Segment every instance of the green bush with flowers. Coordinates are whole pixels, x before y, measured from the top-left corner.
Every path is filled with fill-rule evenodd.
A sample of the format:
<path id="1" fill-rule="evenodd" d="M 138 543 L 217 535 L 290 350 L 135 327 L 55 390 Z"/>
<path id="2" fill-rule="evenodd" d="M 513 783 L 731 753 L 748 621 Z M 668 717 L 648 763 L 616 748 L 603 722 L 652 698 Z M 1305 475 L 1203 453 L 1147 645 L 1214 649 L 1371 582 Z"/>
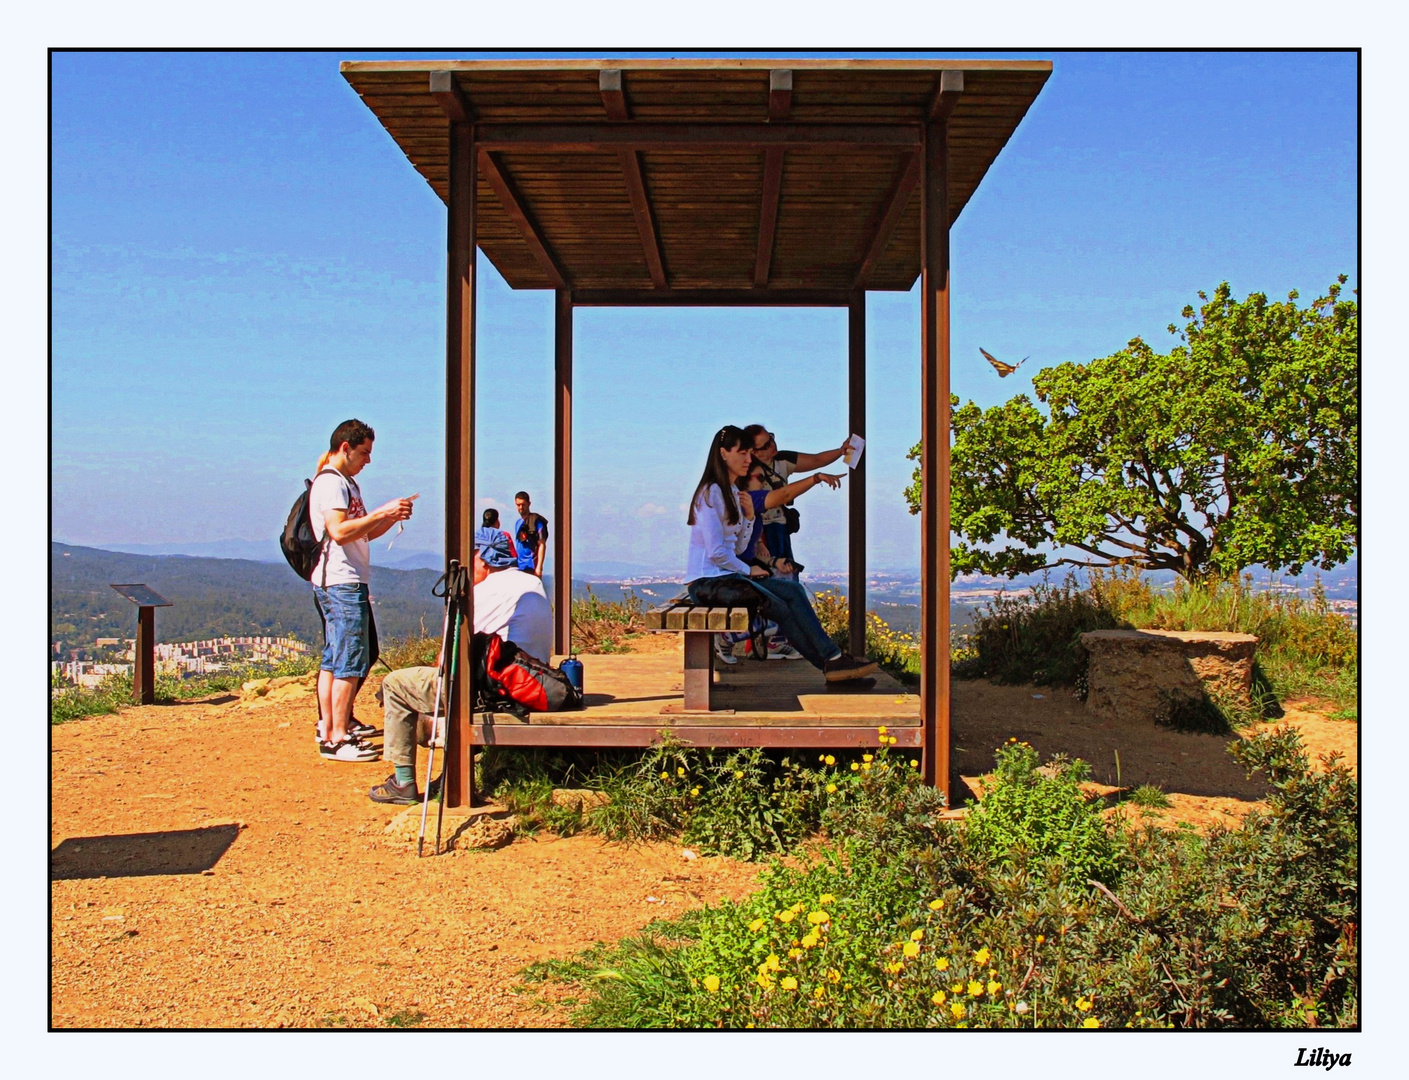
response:
<path id="1" fill-rule="evenodd" d="M 582 1026 L 708 1028 L 1210 1028 L 1345 1027 L 1358 1025 L 1358 786 L 1334 758 L 1314 772 L 1291 729 L 1241 742 L 1235 752 L 1247 767 L 1264 772 L 1272 786 L 1267 812 L 1250 814 L 1238 830 L 1215 829 L 1207 835 L 1109 824 L 1109 849 L 1083 830 L 1100 819 L 1085 802 L 1069 765 L 1039 769 L 1022 743 L 1003 748 L 986 802 L 1002 809 L 986 820 L 982 809 L 963 822 L 946 821 L 909 765 L 884 747 L 866 761 L 823 767 L 830 796 L 820 818 L 832 841 L 806 866 L 770 865 L 758 890 L 743 901 L 700 909 L 572 961 L 531 969 L 527 977 L 570 979 L 585 990 L 575 1020 Z M 1031 819 L 1055 812 L 1087 838 L 1065 849 Z M 901 798 L 913 841 L 884 826 Z M 1020 839 L 1009 851 L 996 850 L 1004 828 Z"/>

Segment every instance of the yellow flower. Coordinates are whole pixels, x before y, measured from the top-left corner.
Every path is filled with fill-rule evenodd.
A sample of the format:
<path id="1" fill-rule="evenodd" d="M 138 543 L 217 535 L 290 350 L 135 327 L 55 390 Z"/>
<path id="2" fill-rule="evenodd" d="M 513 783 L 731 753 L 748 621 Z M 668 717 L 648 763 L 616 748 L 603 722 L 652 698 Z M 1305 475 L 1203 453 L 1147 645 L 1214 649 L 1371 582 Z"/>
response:
<path id="1" fill-rule="evenodd" d="M 839 972 L 835 969 L 829 969 L 827 973 L 827 979 L 833 983 L 839 982 L 841 977 Z"/>
<path id="2" fill-rule="evenodd" d="M 955 1019 L 961 1019 L 965 1016 L 966 1012 L 965 1006 L 961 1002 L 955 1001 L 950 1006 L 950 1010 Z"/>
<path id="3" fill-rule="evenodd" d="M 912 769 L 918 769 L 920 763 L 915 759 L 911 759 L 909 764 Z"/>
<path id="4" fill-rule="evenodd" d="M 873 760 L 873 755 L 869 754 L 864 754 L 862 761 L 868 763 Z"/>
<path id="5" fill-rule="evenodd" d="M 965 988 L 962 983 L 956 983 L 950 987 L 951 992 L 955 994 L 961 994 Z"/>
<path id="6" fill-rule="evenodd" d="M 707 991 L 713 993 L 718 991 L 720 986 L 720 980 L 718 976 L 713 975 L 709 975 L 704 978 L 703 983 Z"/>
<path id="7" fill-rule="evenodd" d="M 660 779 L 664 780 L 669 778 L 669 774 L 663 770 L 660 775 Z"/>
<path id="8" fill-rule="evenodd" d="M 832 755 L 826 755 L 824 761 L 827 766 L 831 766 L 835 765 L 835 757 Z"/>
<path id="9" fill-rule="evenodd" d="M 897 973 L 903 969 L 904 965 L 902 961 L 894 961 L 887 964 L 885 969 L 888 973 L 893 974 Z"/>
<path id="10" fill-rule="evenodd" d="M 1082 1028 L 1093 1029 L 1101 1027 L 1098 1019 L 1094 1017 L 1089 1017 L 1082 1021 Z"/>
<path id="11" fill-rule="evenodd" d="M 1041 945 L 1045 942 L 1045 935 L 1039 934 L 1036 939 L 1036 944 Z"/>
<path id="12" fill-rule="evenodd" d="M 748 929 L 753 932 L 757 932 L 763 928 L 765 924 L 765 920 L 762 918 L 757 918 L 748 924 Z"/>
<path id="13" fill-rule="evenodd" d="M 971 980 L 967 985 L 967 991 L 970 997 L 980 997 L 984 992 L 984 988 L 982 984 L 975 980 Z"/>
<path id="14" fill-rule="evenodd" d="M 938 990 L 932 997 L 933 1004 L 937 1006 L 942 1006 L 948 998 L 943 990 Z"/>
<path id="15" fill-rule="evenodd" d="M 800 944 L 805 948 L 811 948 L 816 946 L 820 940 L 815 929 L 802 938 Z"/>
<path id="16" fill-rule="evenodd" d="M 1092 1010 L 1093 1003 L 1091 1000 L 1083 998 L 1078 998 L 1076 1002 L 1076 1007 L 1083 1012 Z"/>
<path id="17" fill-rule="evenodd" d="M 883 735 L 887 734 L 887 727 L 884 725 L 882 725 L 877 728 L 878 734 Z"/>
<path id="18" fill-rule="evenodd" d="M 824 763 L 826 759 L 824 755 L 819 755 L 819 759 L 818 757 L 819 762 L 823 762 Z"/>
<path id="19" fill-rule="evenodd" d="M 735 771 L 734 776 L 735 779 L 743 779 L 744 775 L 743 771 Z"/>
<path id="20" fill-rule="evenodd" d="M 871 768 L 870 763 L 866 763 L 861 766 L 863 772 L 869 772 Z"/>
<path id="21" fill-rule="evenodd" d="M 686 775 L 686 771 L 682 766 L 677 769 L 677 774 L 679 777 L 683 777 Z"/>
<path id="22" fill-rule="evenodd" d="M 790 910 L 797 914 L 799 914 L 806 909 L 806 903 L 800 901 L 791 906 Z"/>
<path id="23" fill-rule="evenodd" d="M 808 921 L 814 925 L 818 925 L 826 923 L 830 921 L 830 916 L 826 911 L 818 910 L 809 913 L 807 917 Z"/>
<path id="24" fill-rule="evenodd" d="M 974 959 L 977 964 L 982 965 L 987 965 L 991 955 L 989 950 L 986 946 L 974 953 Z"/>
<path id="25" fill-rule="evenodd" d="M 835 903 L 836 899 L 834 895 L 830 894 L 823 894 L 819 899 L 819 903 L 823 905 L 831 904 Z"/>
<path id="26" fill-rule="evenodd" d="M 698 797 L 700 789 L 697 787 L 692 788 L 690 793 L 692 797 Z"/>
<path id="27" fill-rule="evenodd" d="M 918 956 L 920 952 L 920 948 L 919 943 L 913 942 L 906 942 L 903 947 L 903 952 L 906 957 L 911 958 Z"/>
<path id="28" fill-rule="evenodd" d="M 774 981 L 767 973 L 760 973 L 755 979 L 756 983 L 765 990 L 770 989 L 773 985 Z"/>
<path id="29" fill-rule="evenodd" d="M 795 977 L 789 976 L 783 978 L 780 984 L 783 989 L 788 990 L 796 990 L 798 985 Z"/>
<path id="30" fill-rule="evenodd" d="M 785 910 L 778 913 L 776 916 L 780 921 L 786 924 L 791 922 L 795 917 L 795 913 L 790 910 Z"/>
<path id="31" fill-rule="evenodd" d="M 941 899 L 935 899 L 930 901 L 929 905 L 930 910 L 937 911 L 941 909 L 944 905 L 944 901 Z"/>
<path id="32" fill-rule="evenodd" d="M 941 958 L 936 961 L 936 969 L 942 972 L 947 970 L 950 965 L 950 961 L 946 958 Z"/>
<path id="33" fill-rule="evenodd" d="M 992 996 L 996 995 L 1002 988 L 1001 982 L 990 980 L 987 984 L 986 988 L 989 995 Z"/>
<path id="34" fill-rule="evenodd" d="M 787 955 L 789 959 L 796 959 L 802 956 L 804 952 L 800 949 L 795 947 L 794 948 L 790 948 Z"/>
<path id="35" fill-rule="evenodd" d="M 826 992 L 824 987 L 819 986 L 814 989 L 814 997 L 819 1001 L 824 998 Z"/>
<path id="36" fill-rule="evenodd" d="M 923 939 L 924 933 L 923 929 L 915 929 L 910 935 L 912 941 L 919 941 Z"/>

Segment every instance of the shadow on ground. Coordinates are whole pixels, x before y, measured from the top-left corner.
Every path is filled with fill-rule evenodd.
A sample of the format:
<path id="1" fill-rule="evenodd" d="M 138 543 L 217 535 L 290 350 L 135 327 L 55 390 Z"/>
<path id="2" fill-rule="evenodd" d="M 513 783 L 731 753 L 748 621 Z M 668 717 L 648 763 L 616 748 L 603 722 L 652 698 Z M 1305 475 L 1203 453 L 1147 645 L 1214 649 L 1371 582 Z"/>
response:
<path id="1" fill-rule="evenodd" d="M 187 830 L 68 838 L 51 851 L 51 880 L 133 877 L 159 875 L 196 874 L 212 869 L 232 844 L 241 829 L 237 824 L 227 824 Z"/>

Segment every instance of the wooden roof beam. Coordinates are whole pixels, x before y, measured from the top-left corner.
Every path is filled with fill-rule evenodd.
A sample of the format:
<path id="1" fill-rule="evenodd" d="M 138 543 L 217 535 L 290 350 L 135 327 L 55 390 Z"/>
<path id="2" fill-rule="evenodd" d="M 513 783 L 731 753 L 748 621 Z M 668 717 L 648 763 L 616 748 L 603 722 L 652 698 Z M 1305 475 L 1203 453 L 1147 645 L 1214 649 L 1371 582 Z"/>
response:
<path id="1" fill-rule="evenodd" d="M 453 71 L 431 71 L 429 75 L 429 91 L 439 104 L 451 123 L 467 123 L 473 119 L 473 113 L 455 81 Z"/>
<path id="2" fill-rule="evenodd" d="M 784 306 L 828 307 L 848 307 L 853 293 L 846 289 L 808 288 L 692 288 L 678 289 L 589 288 L 571 290 L 573 307 L 619 306 L 745 307 Z"/>
<path id="3" fill-rule="evenodd" d="M 699 150 L 704 149 L 765 150 L 774 147 L 801 147 L 844 150 L 858 147 L 909 149 L 921 145 L 920 125 L 909 123 L 687 122 L 634 121 L 597 123 L 491 122 L 478 125 L 476 144 L 495 151 L 574 152 L 599 152 L 603 150 Z"/>
<path id="4" fill-rule="evenodd" d="M 649 274 L 656 289 L 667 289 L 669 284 L 662 256 L 657 228 L 645 184 L 642 161 L 638 150 L 617 145 L 617 153 Z M 608 119 L 615 123 L 624 123 L 630 119 L 630 110 L 625 96 L 621 70 L 617 69 L 604 69 L 599 72 L 599 90 Z"/>
<path id="5" fill-rule="evenodd" d="M 754 287 L 764 288 L 769 281 L 781 194 L 781 185 L 785 151 L 781 146 L 765 150 L 758 239 L 753 279 Z M 768 109 L 769 123 L 787 121 L 791 106 L 793 77 L 791 69 L 770 70 L 770 87 Z"/>
<path id="6" fill-rule="evenodd" d="M 543 238 L 540 228 L 528 210 L 521 195 L 498 155 L 487 151 L 481 151 L 479 158 L 480 169 L 492 187 L 501 205 L 520 232 L 535 258 L 556 289 L 565 290 L 572 288 L 568 277 Z"/>
<path id="7" fill-rule="evenodd" d="M 863 233 L 856 255 L 860 260 L 854 288 L 865 289 L 876 266 L 894 234 L 910 198 L 921 177 L 922 155 L 919 151 L 910 154 L 897 170 L 890 189 Z"/>
<path id="8" fill-rule="evenodd" d="M 947 120 L 964 89 L 964 72 L 960 70 L 947 70 L 940 73 L 936 89 L 927 111 L 927 116 L 930 121 Z"/>

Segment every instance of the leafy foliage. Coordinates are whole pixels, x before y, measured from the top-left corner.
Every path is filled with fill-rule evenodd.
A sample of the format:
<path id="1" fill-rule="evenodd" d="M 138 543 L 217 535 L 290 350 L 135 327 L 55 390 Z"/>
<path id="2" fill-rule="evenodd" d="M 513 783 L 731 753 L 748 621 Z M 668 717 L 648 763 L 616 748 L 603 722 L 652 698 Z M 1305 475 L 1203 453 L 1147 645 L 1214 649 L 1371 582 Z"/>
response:
<path id="1" fill-rule="evenodd" d="M 602 1027 L 1217 1028 L 1344 1027 L 1358 1024 L 1358 787 L 1333 758 L 1312 772 L 1294 732 L 1285 729 L 1244 742 L 1237 752 L 1246 766 L 1264 771 L 1273 786 L 1267 814 L 1250 814 L 1238 831 L 1130 831 L 1115 822 L 1098 838 L 1099 819 L 1081 797 L 1071 765 L 1038 769 L 1028 750 L 1005 749 L 984 810 L 960 824 L 941 821 L 917 803 L 925 790 L 911 771 L 891 769 L 887 750 L 874 756 L 868 782 L 852 785 L 846 829 L 810 863 L 771 866 L 746 900 L 699 909 L 612 946 L 597 945 L 572 963 L 538 966 L 526 976 L 572 981 L 582 990 L 576 1023 Z M 1078 824 L 1077 864 L 1063 858 L 1052 816 Z M 918 830 L 884 830 L 900 797 Z M 1109 871 L 1106 878 L 1082 878 L 1086 870 Z M 1018 841 L 1002 848 L 1004 829 Z"/>
<path id="2" fill-rule="evenodd" d="M 585 597 L 574 597 L 571 606 L 572 632 L 574 647 L 582 653 L 612 653 L 630 651 L 626 641 L 632 636 L 646 631 L 641 600 L 633 593 L 629 593 L 619 602 L 602 600 L 588 584 Z"/>
<path id="3" fill-rule="evenodd" d="M 1185 307 L 1181 344 L 1161 355 L 1138 337 L 1110 357 L 1043 370 L 1032 379 L 1037 400 L 1049 407 L 1045 416 L 1025 394 L 988 410 L 953 399 L 952 499 L 954 528 L 964 539 L 952 552 L 951 569 L 1012 576 L 1062 564 L 1172 570 L 1191 580 L 1215 576 L 1231 578 L 1254 563 L 1299 574 L 1306 564 L 1329 568 L 1347 560 L 1357 544 L 1359 499 L 1358 308 L 1335 283 L 1306 309 L 1297 307 L 1295 290 L 1283 304 L 1257 292 L 1238 302 L 1225 281 L 1199 308 Z M 919 470 L 906 494 L 912 512 L 919 512 Z M 1043 550 L 1054 546 L 1077 549 L 1081 555 L 1054 559 Z"/>

